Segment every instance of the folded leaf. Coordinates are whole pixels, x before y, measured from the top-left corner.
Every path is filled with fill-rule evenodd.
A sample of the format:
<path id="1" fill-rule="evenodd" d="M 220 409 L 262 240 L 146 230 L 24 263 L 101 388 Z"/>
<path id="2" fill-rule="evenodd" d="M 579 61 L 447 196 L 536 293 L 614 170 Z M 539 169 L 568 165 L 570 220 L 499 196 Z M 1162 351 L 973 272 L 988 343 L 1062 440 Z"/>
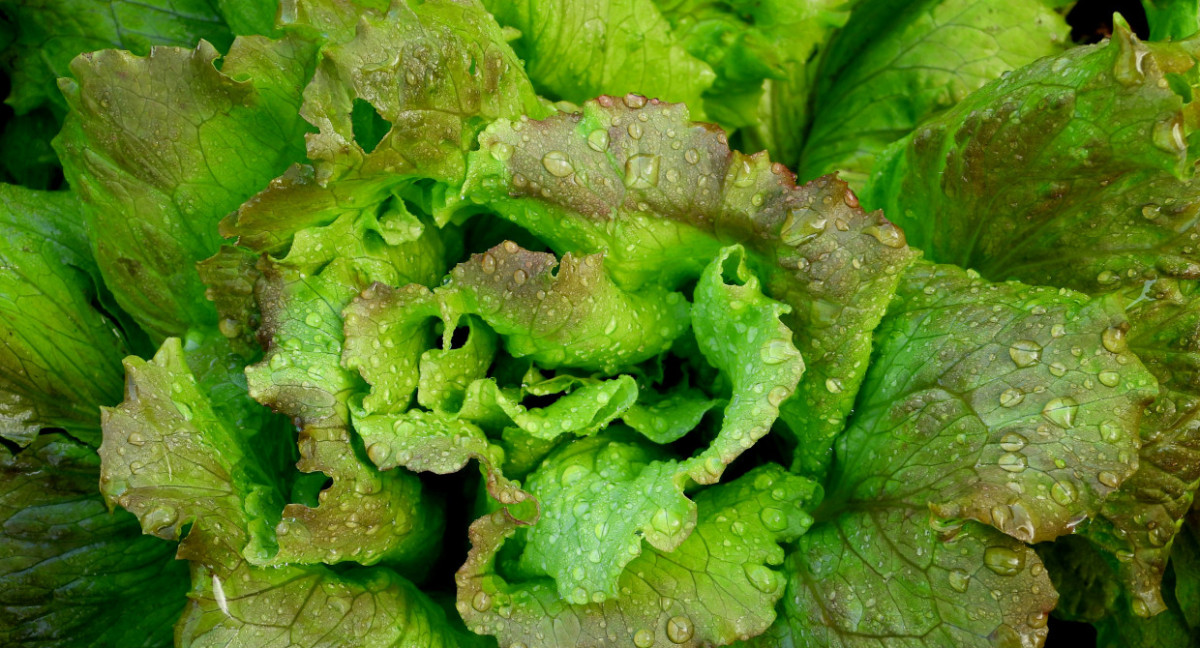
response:
<path id="1" fill-rule="evenodd" d="M 258 462 L 249 431 L 234 429 L 213 414 L 214 405 L 186 369 L 179 340 L 169 338 L 152 362 L 128 359 L 129 380 L 126 403 L 105 411 L 105 441 L 101 447 L 101 488 L 106 497 L 137 515 L 145 532 L 174 539 L 187 526 L 189 531 L 180 546 L 179 557 L 192 561 L 193 584 L 188 607 L 176 628 L 177 641 L 184 646 L 260 646 L 282 641 L 291 646 L 312 647 L 325 645 L 331 637 L 365 646 L 474 646 L 476 640 L 449 624 L 443 610 L 396 573 L 384 567 L 358 568 L 335 572 L 324 566 L 255 567 L 245 557 L 263 561 L 273 554 L 273 523 L 279 519 L 280 495 Z"/>
<path id="2" fill-rule="evenodd" d="M 1139 469 L 1104 505 L 1100 517 L 1087 526 L 1086 535 L 1117 558 L 1118 572 L 1128 588 L 1134 611 L 1145 617 L 1165 609 L 1159 588 L 1177 528 L 1192 505 L 1200 478 L 1200 336 L 1197 332 L 1200 321 L 1199 285 L 1192 281 L 1179 282 L 1164 278 L 1135 291 L 1144 296 L 1126 311 L 1134 325 L 1129 334 L 1129 346 L 1160 381 L 1160 397 L 1146 410 L 1140 430 L 1141 444 Z"/>
<path id="3" fill-rule="evenodd" d="M 670 23 L 674 34 L 683 48 L 696 58 L 708 64 L 716 74 L 715 82 L 705 93 L 703 107 L 710 117 L 728 129 L 755 127 L 761 117 L 764 88 L 776 81 L 805 76 L 805 66 L 836 29 L 844 25 L 852 4 L 838 0 L 807 0 L 800 2 L 789 0 L 724 0 L 716 3 L 706 0 L 654 0 Z M 797 120 L 788 124 L 792 130 L 798 130 L 807 121 Z M 646 88 L 634 87 L 623 91 L 651 94 Z M 806 96 L 795 101 L 802 105 L 808 103 Z"/>
<path id="4" fill-rule="evenodd" d="M 1153 378 L 1128 350 L 1110 351 L 1102 342 L 1126 325 L 1117 299 L 1090 299 L 1074 292 L 982 281 L 977 274 L 950 266 L 920 264 L 907 271 L 894 302 L 878 331 L 876 354 L 848 429 L 839 438 L 827 499 L 815 513 L 817 522 L 788 562 L 792 576 L 782 618 L 758 645 L 901 646 L 945 646 L 1037 645 L 1045 639 L 1048 614 L 1058 599 L 1039 556 L 1018 541 L 1038 542 L 1064 535 L 1099 511 L 1102 502 L 1136 467 L 1138 415 L 1155 392 Z"/>
<path id="5" fill-rule="evenodd" d="M 828 464 L 830 443 L 851 407 L 870 353 L 870 332 L 878 324 L 901 271 L 913 258 L 902 233 L 879 214 L 865 214 L 845 184 L 829 177 L 799 188 L 789 172 L 760 155 L 746 156 L 729 150 L 723 133 L 688 121 L 687 109 L 631 95 L 621 99 L 606 97 L 585 104 L 581 114 L 557 115 L 540 122 L 495 122 L 480 136 L 481 150 L 472 154 L 464 195 L 534 233 L 556 250 L 606 254 L 605 264 L 618 287 L 633 291 L 652 284 L 672 290 L 696 278 L 724 244 L 741 242 L 746 248 L 746 264 L 761 276 L 766 294 L 793 308 L 783 321 L 795 334 L 795 343 L 810 368 L 798 390 L 794 408 L 784 404 L 785 421 L 799 439 L 798 464 L 805 470 L 821 474 Z"/>
<path id="6" fill-rule="evenodd" d="M 138 517 L 144 533 L 175 541 L 190 524 L 191 529 L 179 547 L 179 557 L 215 566 L 213 560 L 240 562 L 239 551 L 256 561 L 267 561 L 276 549 L 272 530 L 284 502 L 248 442 L 254 430 L 239 429 L 215 413 L 213 405 L 187 365 L 179 338 L 169 338 L 150 362 L 131 356 L 124 361 L 127 374 L 126 400 L 117 407 L 102 409 L 104 440 L 99 449 L 101 463 L 100 490 L 111 504 L 118 504 Z M 213 548 L 217 545 L 231 547 L 231 552 Z M 241 547 L 231 537 L 243 540 Z"/>
<path id="7" fill-rule="evenodd" d="M 845 28 L 835 38 L 821 60 L 814 100 L 815 109 L 797 173 L 803 180 L 838 171 L 856 190 L 861 188 L 873 166 L 877 155 L 890 143 L 908 134 L 920 123 L 957 102 L 1001 74 L 1045 56 L 1057 54 L 1067 46 L 1069 29 L 1062 17 L 1038 0 L 1019 0 L 1000 7 L 986 0 L 925 0 L 917 3 L 892 0 L 871 0 L 857 4 Z"/>
<path id="8" fill-rule="evenodd" d="M 194 46 L 198 40 L 205 39 L 224 52 L 234 38 L 218 6 L 203 0 L 151 0 L 147 1 L 109 0 L 98 2 L 87 0 L 6 0 L 2 5 L 15 24 L 17 37 L 13 47 L 12 76 L 12 92 L 6 100 L 20 115 L 47 102 L 60 114 L 67 106 L 58 90 L 57 78 L 70 76 L 69 64 L 78 54 L 106 49 L 127 50 L 144 57 L 152 46 Z M 266 32 L 237 31 L 241 34 Z"/>
<path id="9" fill-rule="evenodd" d="M 0 185 L 0 290 L 0 336 L 5 342 L 0 348 L 0 436 L 22 445 L 30 443 L 42 427 L 59 427 L 91 445 L 98 444 L 98 406 L 118 402 L 121 391 L 120 360 L 126 352 L 125 341 L 115 325 L 95 305 L 99 282 L 98 273 L 90 254 L 75 194 L 33 191 L 10 185 Z"/>
<path id="10" fill-rule="evenodd" d="M 555 648 L 562 645 L 635 646 L 639 648 L 720 645 L 760 633 L 775 617 L 774 605 L 783 593 L 784 582 L 776 568 L 784 559 L 781 543 L 793 541 L 807 530 L 812 518 L 805 512 L 819 495 L 819 485 L 767 464 L 732 482 L 707 489 L 695 496 L 698 513 L 694 532 L 677 548 L 669 553 L 651 548 L 634 558 L 620 575 L 619 598 L 573 605 L 561 598 L 550 579 L 536 578 L 515 582 L 498 570 L 497 553 L 515 532 L 515 524 L 498 513 L 478 519 L 471 527 L 472 551 L 458 574 L 458 610 L 473 631 L 495 635 L 503 645 L 523 644 L 531 648 Z M 571 531 L 574 538 L 594 530 L 583 528 Z M 574 442 L 578 445 L 597 445 L 596 438 Z M 620 512 L 609 521 L 614 525 L 622 522 Z"/>
<path id="11" fill-rule="evenodd" d="M 157 342 L 195 327 L 218 324 L 193 264 L 216 253 L 222 242 L 215 223 L 302 156 L 304 122 L 297 114 L 300 89 L 310 74 L 312 47 L 293 40 L 270 41 L 256 36 L 238 38 L 217 70 L 218 51 L 205 40 L 193 50 L 158 48 L 145 59 L 112 49 L 79 57 L 72 64 L 73 80 L 64 80 L 61 87 L 72 110 L 56 143 L 68 180 L 83 200 L 90 231 L 103 234 L 92 241 L 98 265 L 116 300 Z"/>
<path id="12" fill-rule="evenodd" d="M 487 489 L 492 498 L 504 505 L 512 505 L 531 500 L 530 495 L 520 487 L 519 483 L 507 479 L 500 470 L 503 460 L 503 452 L 498 445 L 490 443 L 479 428 L 465 421 L 452 419 L 447 416 L 415 410 L 397 415 L 355 416 L 355 428 L 363 439 L 368 456 L 377 467 L 386 471 L 400 466 L 415 472 L 428 472 L 447 474 L 459 471 L 472 459 L 477 460 L 485 476 Z"/>
<path id="13" fill-rule="evenodd" d="M 444 528 L 442 512 L 424 501 L 422 483 L 413 475 L 403 471 L 380 473 L 355 454 L 348 428 L 312 427 L 303 429 L 300 436 L 300 460 L 296 466 L 303 472 L 325 474 L 333 483 L 319 493 L 317 507 L 292 502 L 283 508 L 282 518 L 276 527 L 279 549 L 270 564 L 333 564 L 346 561 L 367 565 L 383 562 L 405 569 L 409 573 L 424 573 L 430 560 L 437 552 L 437 541 Z"/>
<path id="14" fill-rule="evenodd" d="M 520 35 L 513 45 L 527 65 L 528 74 L 542 94 L 578 103 L 602 94 L 620 95 L 632 92 L 690 105 L 699 117 L 702 113 L 701 95 L 714 83 L 715 75 L 710 66 L 689 53 L 653 0 L 540 0 L 518 3 L 501 0 L 485 0 L 485 4 L 501 24 L 517 29 Z"/>
<path id="15" fill-rule="evenodd" d="M 639 291 L 622 291 L 608 276 L 602 254 L 579 256 L 567 252 L 560 261 L 551 254 L 525 251 L 512 242 L 505 242 L 457 266 L 451 273 L 445 298 L 463 311 L 479 314 L 504 340 L 507 351 L 517 357 L 529 357 L 540 366 L 553 369 L 562 366 L 601 371 L 610 374 L 665 352 L 689 325 L 689 305 L 682 294 L 651 286 Z"/>
<path id="16" fill-rule="evenodd" d="M 320 131 L 308 139 L 308 157 L 316 163 L 320 183 L 351 172 L 366 177 L 384 173 L 430 177 L 450 182 L 460 182 L 464 169 L 463 153 L 470 149 L 482 124 L 500 117 L 539 116 L 546 114 L 523 71 L 521 63 L 509 47 L 494 19 L 475 1 L 438 0 L 423 2 L 395 2 L 384 17 L 368 11 L 357 25 L 353 39 L 324 48 L 322 62 L 304 94 L 303 116 Z M 372 137 L 365 138 L 365 124 L 375 124 Z"/>

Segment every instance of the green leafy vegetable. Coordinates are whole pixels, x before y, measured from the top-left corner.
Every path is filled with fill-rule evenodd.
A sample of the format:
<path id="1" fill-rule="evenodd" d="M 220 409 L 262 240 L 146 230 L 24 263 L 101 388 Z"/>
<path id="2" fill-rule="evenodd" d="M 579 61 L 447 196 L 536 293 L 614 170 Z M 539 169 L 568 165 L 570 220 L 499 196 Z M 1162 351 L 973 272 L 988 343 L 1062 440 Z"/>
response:
<path id="1" fill-rule="evenodd" d="M 1100 646 L 1183 648 L 1200 642 L 1200 257 L 1196 179 L 1200 43 L 1195 2 L 1144 0 L 1146 43 L 1118 16 L 1100 26 L 1080 23 L 1095 2 L 956 0 L 229 0 L 0 2 L 0 69 L 11 89 L 0 164 L 0 186 L 0 644 L 22 646 L 485 648 L 629 647 L 1042 647 L 1070 636 L 1060 620 L 1094 624 Z M 1067 38 L 1091 30 L 1110 39 L 1076 47 Z"/>

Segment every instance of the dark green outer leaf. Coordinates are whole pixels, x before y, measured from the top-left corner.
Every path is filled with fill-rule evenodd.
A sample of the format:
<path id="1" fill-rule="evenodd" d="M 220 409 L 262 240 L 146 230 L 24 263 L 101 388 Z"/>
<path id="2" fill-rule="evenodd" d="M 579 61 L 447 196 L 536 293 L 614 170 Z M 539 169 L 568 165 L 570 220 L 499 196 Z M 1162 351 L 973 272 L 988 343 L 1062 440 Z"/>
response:
<path id="1" fill-rule="evenodd" d="M 20 115 L 48 102 L 60 116 L 67 106 L 58 90 L 57 78 L 71 76 L 69 65 L 78 54 L 106 49 L 122 49 L 145 57 L 152 46 L 172 46 L 193 47 L 201 38 L 215 44 L 223 52 L 233 40 L 233 35 L 213 3 L 207 0 L 6 0 L 0 4 L 13 18 L 17 35 L 13 50 L 12 74 L 12 92 L 6 100 Z"/>
<path id="2" fill-rule="evenodd" d="M 923 2 L 875 0 L 860 3 L 821 59 L 813 103 L 816 107 L 797 173 L 802 180 L 838 171 L 856 189 L 862 188 L 880 150 L 913 130 L 918 124 L 955 103 L 1004 72 L 1065 49 L 1070 31 L 1063 19 L 1038 0 L 1018 0 L 999 5 L 989 0 L 927 0 Z"/>
<path id="3" fill-rule="evenodd" d="M 0 347 L 0 436 L 25 445 L 44 427 L 60 427 L 91 444 L 98 444 L 98 407 L 116 402 L 121 396 L 120 358 L 126 353 L 125 341 L 115 326 L 95 305 L 99 276 L 88 249 L 76 196 L 70 193 L 37 192 L 9 185 L 0 185 L 0 290 L 0 334 L 5 342 Z"/>
<path id="4" fill-rule="evenodd" d="M 0 445 L 0 644 L 33 648 L 48 648 L 76 646 L 161 648 L 171 645 L 172 626 L 186 601 L 187 571 L 183 563 L 173 560 L 175 545 L 142 535 L 134 518 L 124 511 L 110 514 L 95 487 L 99 462 L 94 450 L 60 434 L 44 434 L 15 456 L 5 447 Z"/>

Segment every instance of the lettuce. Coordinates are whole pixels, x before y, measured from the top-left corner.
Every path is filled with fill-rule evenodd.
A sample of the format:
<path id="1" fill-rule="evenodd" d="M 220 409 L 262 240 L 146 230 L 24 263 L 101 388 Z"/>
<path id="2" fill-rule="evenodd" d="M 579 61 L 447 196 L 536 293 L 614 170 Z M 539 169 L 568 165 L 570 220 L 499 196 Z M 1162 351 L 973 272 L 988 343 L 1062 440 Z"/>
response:
<path id="1" fill-rule="evenodd" d="M 565 646 L 1039 646 L 1064 638 L 1060 620 L 1094 624 L 1100 646 L 1188 646 L 1200 641 L 1200 382 L 1200 270 L 1194 173 L 1200 52 L 1195 3 L 1145 1 L 1149 41 L 1115 17 L 1111 39 L 1075 46 L 1063 2 L 635 0 L 340 0 L 0 3 L 0 65 L 11 84 L 0 220 L 0 644 L 28 646 L 364 646 L 554 648 Z"/>

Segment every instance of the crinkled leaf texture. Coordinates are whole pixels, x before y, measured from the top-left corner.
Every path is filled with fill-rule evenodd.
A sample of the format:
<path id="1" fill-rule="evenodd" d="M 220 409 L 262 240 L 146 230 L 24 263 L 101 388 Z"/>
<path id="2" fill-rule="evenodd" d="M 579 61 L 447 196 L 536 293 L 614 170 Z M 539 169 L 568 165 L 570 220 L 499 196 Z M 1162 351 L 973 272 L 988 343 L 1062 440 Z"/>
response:
<path id="1" fill-rule="evenodd" d="M 13 59 L 11 63 L 12 91 L 6 100 L 20 115 L 48 102 L 60 113 L 67 108 L 58 90 L 57 78 L 70 76 L 69 64 L 78 54 L 106 49 L 128 50 L 144 57 L 153 45 L 192 47 L 202 38 L 225 50 L 234 38 L 214 3 L 203 0 L 153 0 L 147 1 L 109 0 L 98 2 L 87 0 L 6 0 L 2 5 L 14 23 L 17 36 L 12 46 Z M 266 4 L 245 1 L 243 5 Z"/>
<path id="2" fill-rule="evenodd" d="M 778 569 L 784 553 L 780 545 L 801 536 L 812 522 L 806 511 L 821 489 L 809 480 L 792 475 L 775 466 L 767 464 L 732 482 L 708 488 L 696 496 L 698 515 L 693 533 L 670 553 L 651 548 L 634 558 L 620 575 L 619 597 L 601 602 L 570 603 L 560 598 L 552 581 L 539 577 L 514 579 L 500 570 L 496 553 L 520 531 L 504 516 L 495 514 L 478 519 L 471 527 L 472 551 L 457 577 L 459 586 L 458 609 L 473 631 L 496 635 L 504 645 L 522 644 L 534 648 L 576 645 L 652 647 L 722 645 L 763 632 L 775 617 L 774 604 L 783 593 L 784 580 Z M 565 467 L 549 459 L 544 470 L 582 475 L 590 463 L 621 471 L 620 460 L 654 452 L 637 441 L 622 441 L 602 435 L 573 443 Z M 604 533 L 604 527 L 572 529 L 573 534 Z M 607 524 L 622 524 L 620 509 L 611 512 Z M 583 465 L 575 460 L 591 456 Z"/>
<path id="3" fill-rule="evenodd" d="M 116 49 L 83 55 L 72 61 L 72 78 L 60 82 L 70 110 L 56 144 L 69 182 L 81 198 L 90 231 L 98 233 L 91 242 L 102 276 L 118 302 L 155 340 L 184 334 L 189 327 L 215 326 L 217 317 L 195 270 L 195 263 L 216 253 L 222 241 L 215 224 L 303 155 L 303 135 L 307 126 L 298 114 L 301 89 L 312 71 L 313 46 L 294 39 L 271 41 L 258 36 L 237 38 L 217 69 L 218 50 L 204 40 L 192 50 L 162 47 L 142 58 Z"/>
<path id="4" fill-rule="evenodd" d="M 1104 334 L 1125 324 L 1118 302 L 1053 289 L 990 283 L 960 268 L 921 263 L 909 270 L 877 334 L 876 360 L 869 369 L 855 414 L 837 444 L 837 455 L 826 500 L 814 514 L 818 520 L 788 560 L 790 579 L 780 620 L 757 645 L 932 646 L 1039 645 L 1045 638 L 1048 615 L 1058 599 L 1042 561 L 1025 542 L 1049 540 L 1069 532 L 1100 509 L 1102 501 L 1135 469 L 1138 415 L 1155 391 L 1154 379 L 1129 351 L 1113 352 L 1103 347 Z"/>
<path id="5" fill-rule="evenodd" d="M 1102 515 L 1084 531 L 1118 560 L 1136 612 L 1149 615 L 1164 609 L 1158 589 L 1176 527 L 1191 505 L 1200 477 L 1196 456 L 1200 441 L 1197 327 L 1195 294 L 1200 265 L 1194 238 L 1198 237 L 1196 179 L 1193 172 L 1196 106 L 1191 97 L 1200 84 L 1196 38 L 1170 43 L 1141 43 L 1120 20 L 1112 40 L 1035 62 L 984 88 L 891 147 L 880 162 L 866 194 L 869 202 L 883 207 L 934 260 L 966 265 L 993 279 L 1017 278 L 1032 283 L 1064 286 L 1092 294 L 1119 292 L 1127 299 L 1131 330 L 1108 340 L 1107 348 L 1131 346 L 1164 387 L 1148 411 L 1140 431 L 1140 469 L 1106 504 Z"/>
<path id="6" fill-rule="evenodd" d="M 273 548 L 271 524 L 279 515 L 281 498 L 255 453 L 256 439 L 246 430 L 234 429 L 213 414 L 213 405 L 187 368 L 179 341 L 169 338 L 152 361 L 128 359 L 127 401 L 105 412 L 105 441 L 101 448 L 101 490 L 108 499 L 138 515 L 144 532 L 174 539 L 187 527 L 178 557 L 192 561 L 191 600 L 177 628 L 177 640 L 185 646 L 273 645 L 277 642 L 304 647 L 325 645 L 329 639 L 361 646 L 474 646 L 478 639 L 453 628 L 442 609 L 396 572 L 384 567 L 361 567 L 335 572 L 322 565 L 306 566 L 255 567 L 252 563 L 268 557 Z M 362 527 L 362 534 L 393 533 L 391 528 Z"/>
<path id="7" fill-rule="evenodd" d="M 613 281 L 628 291 L 657 286 L 672 290 L 696 278 L 724 244 L 743 243 L 747 266 L 760 276 L 766 293 L 792 309 L 783 319 L 809 368 L 792 404 L 783 403 L 783 419 L 797 439 L 797 465 L 817 475 L 827 468 L 832 440 L 852 405 L 870 353 L 870 337 L 893 291 L 900 272 L 913 258 L 902 233 L 878 213 L 865 213 L 844 183 L 828 177 L 798 188 L 791 173 L 762 154 L 748 156 L 730 151 L 721 130 L 689 122 L 687 108 L 631 95 L 624 98 L 604 97 L 585 103 L 581 113 L 559 114 L 539 122 L 498 120 L 480 136 L 481 150 L 472 154 L 464 194 L 533 233 L 559 252 L 603 253 Z"/>

